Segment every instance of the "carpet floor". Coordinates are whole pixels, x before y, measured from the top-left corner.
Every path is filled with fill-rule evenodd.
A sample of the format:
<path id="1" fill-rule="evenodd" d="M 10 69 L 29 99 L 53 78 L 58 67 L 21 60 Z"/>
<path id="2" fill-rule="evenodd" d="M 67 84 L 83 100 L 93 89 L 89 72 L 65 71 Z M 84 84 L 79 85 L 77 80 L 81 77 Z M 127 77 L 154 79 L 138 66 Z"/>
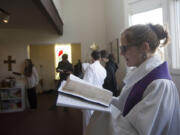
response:
<path id="1" fill-rule="evenodd" d="M 1 113 L 0 116 L 0 135 L 82 135 L 82 114 L 80 110 L 76 109 L 68 108 L 67 110 L 62 107 L 55 107 L 57 108 L 51 107 L 55 104 L 56 96 L 54 92 L 50 92 L 44 94 L 38 95 L 38 109 L 35 111 L 26 110 L 22 112 L 8 113 Z"/>

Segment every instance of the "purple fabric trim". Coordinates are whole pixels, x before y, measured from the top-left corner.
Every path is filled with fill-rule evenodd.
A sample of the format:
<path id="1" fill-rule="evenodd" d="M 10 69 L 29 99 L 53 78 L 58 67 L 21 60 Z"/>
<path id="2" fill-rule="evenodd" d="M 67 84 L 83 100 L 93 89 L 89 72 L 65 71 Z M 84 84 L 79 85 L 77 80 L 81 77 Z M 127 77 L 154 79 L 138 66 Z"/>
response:
<path id="1" fill-rule="evenodd" d="M 159 66 L 158 67 L 154 69 L 143 78 L 134 85 L 126 101 L 123 112 L 123 116 L 126 116 L 133 107 L 142 100 L 142 97 L 145 90 L 148 85 L 153 81 L 157 79 L 165 79 L 172 80 L 171 76 L 168 71 L 168 69 L 167 62 L 165 62 Z"/>

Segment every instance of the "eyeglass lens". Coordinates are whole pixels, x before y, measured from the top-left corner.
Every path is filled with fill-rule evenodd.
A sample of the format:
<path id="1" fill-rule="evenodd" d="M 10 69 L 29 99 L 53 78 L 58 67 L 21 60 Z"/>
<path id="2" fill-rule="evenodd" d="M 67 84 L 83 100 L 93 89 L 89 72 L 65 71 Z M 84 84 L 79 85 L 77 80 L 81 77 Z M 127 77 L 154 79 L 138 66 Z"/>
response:
<path id="1" fill-rule="evenodd" d="M 124 53 L 127 51 L 127 46 L 123 45 L 121 45 L 120 48 L 121 52 Z"/>

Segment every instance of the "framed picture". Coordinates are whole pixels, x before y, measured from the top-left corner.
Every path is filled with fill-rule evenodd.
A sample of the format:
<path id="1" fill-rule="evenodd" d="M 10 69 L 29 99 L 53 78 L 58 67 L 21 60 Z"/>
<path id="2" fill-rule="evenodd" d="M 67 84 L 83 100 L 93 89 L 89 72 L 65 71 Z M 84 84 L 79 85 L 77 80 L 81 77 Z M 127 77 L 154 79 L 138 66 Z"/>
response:
<path id="1" fill-rule="evenodd" d="M 111 52 L 114 56 L 115 57 L 115 61 L 118 65 L 120 60 L 118 59 L 120 59 L 119 54 L 120 56 L 119 52 L 120 54 L 119 49 L 119 39 L 118 38 L 116 39 L 111 42 L 110 43 L 110 48 Z"/>

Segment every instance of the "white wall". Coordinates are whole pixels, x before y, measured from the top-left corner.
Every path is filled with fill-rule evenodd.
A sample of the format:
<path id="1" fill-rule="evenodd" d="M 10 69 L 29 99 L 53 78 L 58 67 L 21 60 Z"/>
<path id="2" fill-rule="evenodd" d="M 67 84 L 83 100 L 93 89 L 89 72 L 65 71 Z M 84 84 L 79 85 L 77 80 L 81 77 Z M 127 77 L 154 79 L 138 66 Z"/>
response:
<path id="1" fill-rule="evenodd" d="M 106 1 L 105 4 L 106 25 L 106 39 L 107 45 L 110 41 L 111 42 L 117 38 L 121 39 L 120 38 L 120 34 L 122 31 L 126 26 L 127 25 L 126 21 L 125 17 L 126 19 L 125 13 L 126 13 L 124 9 L 126 6 L 124 2 L 124 0 L 104 0 Z M 116 74 L 117 76 L 117 81 L 120 88 L 121 88 L 123 84 L 122 81 L 125 75 L 126 69 L 124 58 L 121 55 L 120 57 L 120 61 L 119 68 Z M 107 48 L 109 48 L 108 45 Z"/>
<path id="2" fill-rule="evenodd" d="M 106 20 L 107 36 L 107 42 L 109 42 L 115 39 L 115 38 L 119 38 L 120 36 L 120 32 L 121 34 L 122 29 L 124 29 L 126 24 L 125 23 L 125 19 L 124 4 L 123 0 L 106 0 L 106 6 L 105 4 L 106 10 Z"/>
<path id="3" fill-rule="evenodd" d="M 82 55 L 84 60 L 89 59 L 90 52 L 89 47 L 94 41 L 100 48 L 104 48 L 106 44 L 105 39 L 105 33 L 106 35 L 105 26 L 105 18 L 104 13 L 105 15 L 104 6 L 104 0 L 62 0 L 63 4 L 63 11 L 64 33 L 62 37 L 61 38 L 61 42 L 65 42 L 65 43 L 69 42 L 74 43 L 81 43 L 82 47 Z"/>

